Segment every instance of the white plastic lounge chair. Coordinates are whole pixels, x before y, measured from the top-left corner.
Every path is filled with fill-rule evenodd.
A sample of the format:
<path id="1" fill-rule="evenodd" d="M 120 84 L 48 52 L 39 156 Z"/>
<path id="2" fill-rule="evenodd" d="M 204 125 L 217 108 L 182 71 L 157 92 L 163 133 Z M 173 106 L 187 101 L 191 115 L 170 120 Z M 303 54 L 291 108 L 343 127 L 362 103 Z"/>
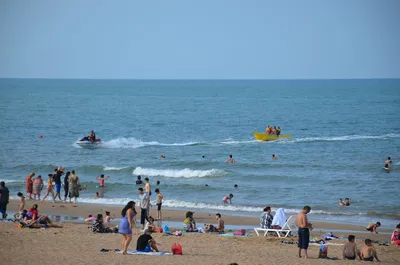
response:
<path id="1" fill-rule="evenodd" d="M 286 238 L 290 233 L 292 231 L 297 229 L 296 221 L 294 216 L 289 216 L 289 217 L 286 222 L 281 229 L 270 229 L 258 228 L 254 228 L 255 232 L 258 235 L 256 236 L 260 236 L 259 232 L 264 232 L 264 236 L 268 236 L 268 232 L 275 232 L 278 236 L 279 237 L 284 237 Z"/>

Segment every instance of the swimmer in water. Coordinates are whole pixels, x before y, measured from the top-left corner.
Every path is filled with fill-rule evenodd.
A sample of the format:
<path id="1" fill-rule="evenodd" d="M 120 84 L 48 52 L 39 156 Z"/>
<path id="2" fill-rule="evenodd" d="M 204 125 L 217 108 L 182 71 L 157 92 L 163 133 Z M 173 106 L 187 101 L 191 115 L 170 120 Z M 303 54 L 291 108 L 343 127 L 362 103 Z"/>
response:
<path id="1" fill-rule="evenodd" d="M 96 180 L 99 180 L 99 187 L 104 187 L 104 181 L 109 178 L 109 176 L 105 177 L 104 174 L 100 174 L 102 175 L 100 177 L 96 177 Z"/>
<path id="2" fill-rule="evenodd" d="M 95 194 L 95 198 L 93 199 L 99 199 L 100 198 L 99 193 L 100 192 L 96 192 Z"/>
<path id="3" fill-rule="evenodd" d="M 277 156 L 276 158 L 275 154 L 272 154 L 272 160 L 277 160 Z"/>
<path id="4" fill-rule="evenodd" d="M 227 204 L 229 200 L 230 205 L 232 202 L 233 194 L 229 194 L 229 195 L 223 197 L 222 203 Z"/>
<path id="5" fill-rule="evenodd" d="M 389 164 L 392 164 L 392 161 L 390 157 L 388 157 L 388 158 L 385 162 L 384 168 L 388 173 L 390 170 Z"/>
<path id="6" fill-rule="evenodd" d="M 350 199 L 349 198 L 345 198 L 344 204 L 346 205 L 344 206 L 350 206 Z"/>
<path id="7" fill-rule="evenodd" d="M 236 163 L 236 161 L 234 160 L 232 155 L 229 155 L 229 157 L 226 161 L 226 163 Z"/>
<path id="8" fill-rule="evenodd" d="M 235 183 L 234 188 L 237 189 L 238 187 L 237 183 L 236 185 Z"/>
<path id="9" fill-rule="evenodd" d="M 344 207 L 345 205 L 342 199 L 339 199 L 339 204 L 342 208 L 343 205 Z"/>
<path id="10" fill-rule="evenodd" d="M 143 184 L 143 180 L 142 182 L 141 177 L 140 174 L 138 177 L 137 175 L 136 185 L 140 185 Z"/>

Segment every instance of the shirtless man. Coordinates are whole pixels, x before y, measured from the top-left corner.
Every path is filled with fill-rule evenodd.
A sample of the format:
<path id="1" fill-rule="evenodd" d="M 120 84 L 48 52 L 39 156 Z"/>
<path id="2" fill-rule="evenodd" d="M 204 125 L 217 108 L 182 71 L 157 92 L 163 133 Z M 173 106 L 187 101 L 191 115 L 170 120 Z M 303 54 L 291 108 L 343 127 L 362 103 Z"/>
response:
<path id="1" fill-rule="evenodd" d="M 224 233 L 224 222 L 221 218 L 221 214 L 219 213 L 216 214 L 216 219 L 218 223 L 215 229 L 216 229 L 217 232 Z"/>
<path id="2" fill-rule="evenodd" d="M 144 188 L 146 193 L 148 194 L 149 200 L 150 202 L 151 194 L 152 194 L 151 191 L 151 186 L 149 182 L 149 178 L 147 176 L 145 179 L 145 186 Z M 149 202 L 147 210 L 147 217 L 151 216 L 150 215 L 150 208 L 151 204 Z"/>
<path id="3" fill-rule="evenodd" d="M 272 154 L 272 160 L 277 160 L 277 156 L 276 158 L 275 154 Z"/>
<path id="4" fill-rule="evenodd" d="M 304 206 L 303 210 L 298 214 L 296 218 L 296 222 L 298 227 L 298 233 L 299 237 L 298 246 L 298 257 L 301 258 L 301 251 L 303 248 L 305 254 L 304 258 L 308 258 L 307 249 L 308 249 L 309 241 L 309 235 L 310 237 L 309 229 L 312 229 L 312 224 L 308 222 L 307 214 L 311 211 L 311 210 L 310 206 Z"/>
<path id="5" fill-rule="evenodd" d="M 227 158 L 226 163 L 235 163 L 236 162 L 233 158 L 231 154 L 228 159 Z"/>
<path id="6" fill-rule="evenodd" d="M 388 158 L 385 162 L 384 168 L 388 173 L 390 170 L 389 164 L 393 163 L 392 162 L 391 158 L 389 156 Z"/>

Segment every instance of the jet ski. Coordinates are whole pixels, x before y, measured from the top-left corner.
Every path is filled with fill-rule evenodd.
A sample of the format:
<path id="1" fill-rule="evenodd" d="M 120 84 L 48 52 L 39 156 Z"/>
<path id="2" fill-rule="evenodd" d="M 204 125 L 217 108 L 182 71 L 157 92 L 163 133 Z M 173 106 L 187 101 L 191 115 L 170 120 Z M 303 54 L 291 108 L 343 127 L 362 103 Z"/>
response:
<path id="1" fill-rule="evenodd" d="M 83 148 L 92 149 L 96 148 L 100 148 L 102 145 L 101 139 L 95 139 L 95 141 L 93 142 L 89 140 L 89 137 L 85 136 L 87 137 L 84 137 L 75 143 L 78 145 Z"/>

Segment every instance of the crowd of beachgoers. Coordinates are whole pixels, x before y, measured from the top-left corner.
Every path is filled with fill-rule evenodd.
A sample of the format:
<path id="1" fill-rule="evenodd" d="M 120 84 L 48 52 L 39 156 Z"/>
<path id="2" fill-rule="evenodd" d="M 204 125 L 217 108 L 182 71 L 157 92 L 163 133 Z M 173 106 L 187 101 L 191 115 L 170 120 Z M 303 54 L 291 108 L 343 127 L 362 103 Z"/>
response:
<path id="1" fill-rule="evenodd" d="M 121 211 L 121 220 L 118 226 L 111 224 L 116 215 L 106 211 L 104 217 L 102 212 L 95 216 L 89 215 L 84 221 L 92 223 L 91 230 L 96 233 L 120 233 L 123 237 L 121 252 L 127 255 L 128 248 L 132 240 L 133 230 L 137 223 L 136 218 L 140 216 L 141 234 L 137 240 L 136 251 L 147 252 L 159 252 L 157 242 L 152 238 L 151 233 L 172 234 L 167 226 L 162 224 L 163 219 L 162 212 L 162 205 L 164 197 L 159 188 L 159 180 L 153 195 L 149 178 L 145 177 L 143 182 L 139 175 L 135 183 L 140 187 L 136 190 L 139 198 L 138 203 L 130 200 Z M 20 200 L 19 211 L 10 220 L 17 223 L 20 228 L 62 228 L 63 224 L 55 224 L 48 216 L 39 214 L 39 206 L 38 202 L 46 200 L 49 196 L 54 204 L 58 201 L 72 203 L 75 208 L 80 191 L 85 190 L 74 170 L 65 172 L 64 168 L 59 166 L 48 176 L 45 196 L 41 197 L 41 193 L 45 186 L 41 176 L 35 177 L 34 171 L 26 177 L 26 197 L 21 191 L 17 194 Z M 308 257 L 307 250 L 310 243 L 310 231 L 314 228 L 308 220 L 307 215 L 311 211 L 311 207 L 305 206 L 296 217 L 292 216 L 287 217 L 284 209 L 279 207 L 273 216 L 271 207 L 267 206 L 261 215 L 259 229 L 266 235 L 277 235 L 294 236 L 297 232 L 298 240 L 298 257 Z M 187 211 L 183 219 L 183 229 L 176 230 L 174 234 L 179 236 L 185 233 L 212 233 L 225 234 L 225 223 L 220 213 L 215 214 L 216 224 L 205 224 L 200 228 L 196 223 L 193 211 Z M 349 235 L 348 240 L 343 249 L 343 259 L 358 259 L 368 261 L 379 260 L 377 253 L 370 239 L 364 239 L 365 246 L 359 251 L 357 247 L 354 235 Z M 3 219 L 7 220 L 7 205 L 9 201 L 9 191 L 5 183 L 0 182 L 0 211 Z M 400 223 L 395 229 L 391 237 L 391 244 L 400 245 Z M 366 230 L 372 233 L 378 233 L 381 222 L 368 224 Z M 96 178 L 99 182 L 99 187 L 103 188 L 108 177 L 101 175 Z M 222 203 L 232 203 L 233 193 L 223 196 Z M 350 206 L 350 199 L 346 198 L 344 202 L 340 199 L 339 206 Z M 247 235 L 245 230 L 239 230 L 232 234 L 236 236 Z M 231 154 L 226 163 L 236 163 Z M 35 202 L 31 207 L 26 208 L 26 201 Z M 151 209 L 156 209 L 157 213 L 154 217 L 150 215 Z M 322 249 L 319 257 L 326 257 Z M 62 186 L 64 190 L 64 195 L 61 199 L 61 190 Z M 155 197 L 155 202 L 151 201 L 152 195 Z M 179 254 L 179 246 L 174 251 Z M 239 187 L 235 183 L 234 190 Z M 101 197 L 96 192 L 96 198 Z"/>

